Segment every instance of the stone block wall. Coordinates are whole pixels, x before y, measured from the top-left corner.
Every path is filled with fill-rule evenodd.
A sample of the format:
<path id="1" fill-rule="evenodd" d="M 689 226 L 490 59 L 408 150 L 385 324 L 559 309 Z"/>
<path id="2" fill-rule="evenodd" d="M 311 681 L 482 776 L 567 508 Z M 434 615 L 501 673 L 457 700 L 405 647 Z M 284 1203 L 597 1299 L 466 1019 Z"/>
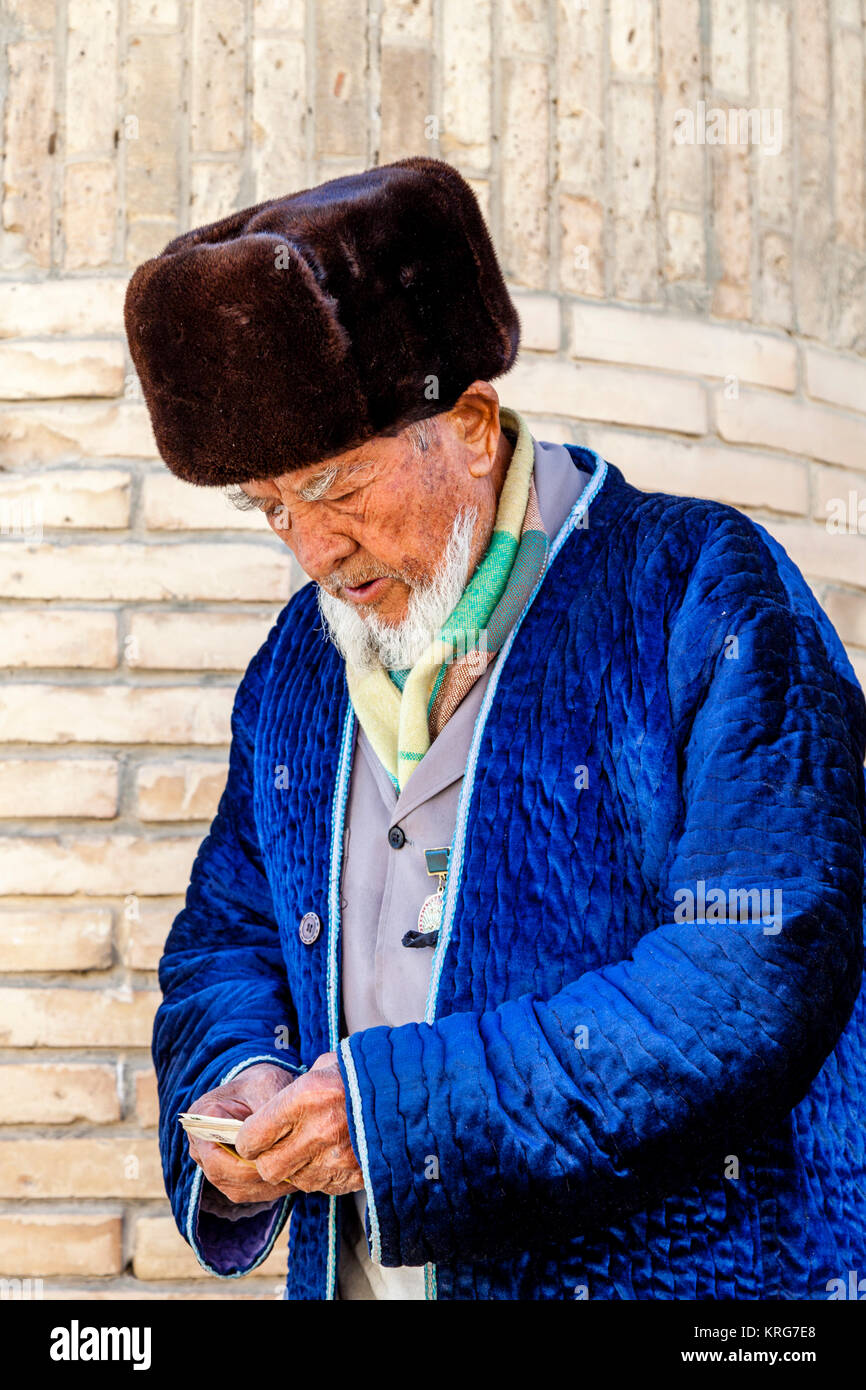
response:
<path id="1" fill-rule="evenodd" d="M 281 1292 L 286 1238 L 254 1277 L 227 1285 L 203 1273 L 167 1215 L 155 1139 L 156 1101 L 149 1051 L 159 953 L 224 782 L 231 701 L 241 673 L 301 575 L 259 515 L 234 512 L 222 496 L 178 484 L 159 461 L 124 339 L 121 306 L 130 271 L 180 231 L 264 199 L 412 153 L 447 158 L 470 179 L 485 211 L 523 322 L 523 352 L 499 394 L 527 416 L 537 437 L 584 442 L 606 455 L 636 486 L 718 498 L 763 521 L 804 570 L 866 685 L 866 200 L 864 196 L 864 9 L 859 0 L 115 0 L 6 0 L 0 19 L 0 96 L 3 138 L 0 234 L 0 1023 L 0 1277 L 41 1279 L 44 1297 L 273 1298 Z"/>

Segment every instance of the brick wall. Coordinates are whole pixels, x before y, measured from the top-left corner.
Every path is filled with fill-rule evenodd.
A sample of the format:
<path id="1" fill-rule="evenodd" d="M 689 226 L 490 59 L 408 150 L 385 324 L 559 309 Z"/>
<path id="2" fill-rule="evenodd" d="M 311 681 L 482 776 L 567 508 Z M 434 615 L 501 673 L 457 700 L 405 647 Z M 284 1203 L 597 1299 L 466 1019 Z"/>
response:
<path id="1" fill-rule="evenodd" d="M 177 484 L 159 462 L 125 346 L 120 309 L 129 270 L 180 230 L 273 195 L 409 153 L 440 154 L 469 176 L 486 211 L 524 322 L 524 352 L 500 394 L 528 415 L 538 437 L 590 443 L 637 485 L 721 498 L 763 521 L 805 571 L 866 682 L 866 250 L 864 194 L 863 10 L 856 0 L 368 0 L 9 0 L 0 23 L 4 145 L 0 247 L 0 580 L 2 603 L 0 838 L 0 1276 L 43 1279 L 45 1297 L 274 1297 L 282 1285 L 283 1243 L 254 1278 L 227 1286 L 204 1275 L 174 1229 L 161 1191 L 149 1042 L 160 950 L 224 780 L 232 691 L 299 574 L 260 516 L 234 513 L 222 497 Z M 780 147 L 700 141 L 698 120 L 741 108 L 781 117 Z"/>

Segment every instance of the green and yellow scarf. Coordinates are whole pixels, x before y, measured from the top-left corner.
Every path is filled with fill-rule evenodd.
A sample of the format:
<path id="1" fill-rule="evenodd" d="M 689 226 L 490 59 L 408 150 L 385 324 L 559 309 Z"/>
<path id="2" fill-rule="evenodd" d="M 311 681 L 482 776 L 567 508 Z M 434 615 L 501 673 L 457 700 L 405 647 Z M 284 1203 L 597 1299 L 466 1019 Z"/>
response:
<path id="1" fill-rule="evenodd" d="M 533 481 L 534 443 L 526 423 L 516 411 L 500 409 L 501 426 L 516 432 L 517 438 L 499 498 L 491 540 L 449 619 L 411 670 L 388 671 L 381 666 L 363 673 L 347 664 L 348 687 L 355 714 L 396 788 L 400 792 L 451 714 L 501 648 L 545 566 L 549 549 L 549 538 L 542 523 Z"/>

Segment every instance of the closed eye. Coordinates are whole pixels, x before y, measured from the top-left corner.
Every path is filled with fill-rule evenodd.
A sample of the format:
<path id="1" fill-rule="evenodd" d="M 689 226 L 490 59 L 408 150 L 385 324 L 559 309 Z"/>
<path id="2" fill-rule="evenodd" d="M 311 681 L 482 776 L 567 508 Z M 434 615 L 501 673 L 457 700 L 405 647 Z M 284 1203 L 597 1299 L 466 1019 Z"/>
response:
<path id="1" fill-rule="evenodd" d="M 242 488 L 237 486 L 226 489 L 226 495 L 231 504 L 241 511 L 259 510 L 266 516 L 272 516 L 285 505 L 278 499 L 250 495 Z M 340 502 L 354 498 L 361 489 L 355 488 L 336 495 L 328 494 L 318 500 L 330 502 Z"/>
<path id="2" fill-rule="evenodd" d="M 241 487 L 227 488 L 226 496 L 232 505 L 241 511 L 259 510 L 267 516 L 272 515 L 282 504 L 279 499 L 254 496 L 246 493 Z"/>

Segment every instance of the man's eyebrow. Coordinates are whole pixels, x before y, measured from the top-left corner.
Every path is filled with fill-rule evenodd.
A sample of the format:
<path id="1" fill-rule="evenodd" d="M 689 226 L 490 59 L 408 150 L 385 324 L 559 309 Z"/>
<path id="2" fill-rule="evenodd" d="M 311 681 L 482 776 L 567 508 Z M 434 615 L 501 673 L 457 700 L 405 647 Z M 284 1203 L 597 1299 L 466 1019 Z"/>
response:
<path id="1" fill-rule="evenodd" d="M 336 480 L 345 481 L 370 465 L 370 459 L 343 466 L 332 464 L 312 476 L 297 492 L 298 498 L 305 501 L 317 501 L 328 492 Z M 227 489 L 228 500 L 240 510 L 266 509 L 276 501 L 270 497 L 260 497 L 249 494 L 240 484 Z"/>
<path id="2" fill-rule="evenodd" d="M 341 483 L 348 480 L 358 472 L 369 467 L 369 459 L 342 466 L 332 464 L 315 475 L 304 484 L 297 492 L 297 496 L 303 501 L 315 501 L 324 496 L 338 478 Z"/>
<path id="3" fill-rule="evenodd" d="M 257 509 L 266 509 L 268 505 L 273 499 L 265 497 L 260 497 L 247 493 L 241 485 L 236 485 L 226 489 L 226 496 L 230 503 L 238 509 L 242 511 Z"/>

